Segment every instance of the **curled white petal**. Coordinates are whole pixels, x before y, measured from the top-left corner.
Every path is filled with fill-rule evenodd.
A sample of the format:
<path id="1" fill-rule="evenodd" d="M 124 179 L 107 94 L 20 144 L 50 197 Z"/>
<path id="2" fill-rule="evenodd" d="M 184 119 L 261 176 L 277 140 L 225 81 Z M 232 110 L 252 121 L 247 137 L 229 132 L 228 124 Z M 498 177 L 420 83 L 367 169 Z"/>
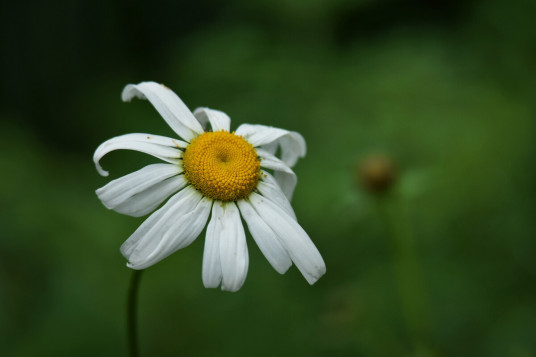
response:
<path id="1" fill-rule="evenodd" d="M 239 211 L 234 202 L 223 203 L 216 200 L 215 205 L 223 205 L 224 213 L 221 221 L 220 246 L 220 256 L 222 275 L 222 284 L 221 289 L 225 291 L 235 292 L 241 288 L 246 278 L 248 269 L 249 261 L 246 239 L 244 229 L 240 217 Z"/>
<path id="2" fill-rule="evenodd" d="M 274 177 L 279 186 L 289 201 L 292 199 L 292 196 L 297 183 L 297 178 L 293 170 L 289 167 L 282 161 L 273 155 L 261 149 L 256 149 L 258 155 L 261 159 L 260 165 L 262 167 L 274 170 Z"/>
<path id="3" fill-rule="evenodd" d="M 286 249 L 292 260 L 305 278 L 310 284 L 314 284 L 326 271 L 326 266 L 321 256 L 316 247 L 307 234 L 299 224 L 276 205 L 272 202 L 253 192 L 249 197 L 250 202 L 264 222 L 271 228 L 278 237 L 281 243 Z"/>
<path id="4" fill-rule="evenodd" d="M 171 90 L 164 85 L 153 82 L 142 82 L 138 84 L 130 84 L 125 87 L 122 93 L 122 97 L 123 101 L 129 101 L 134 97 L 149 100 L 151 103 L 173 130 L 181 137 L 188 141 L 203 133 L 202 127 L 191 112 L 178 96 Z"/>
<path id="5" fill-rule="evenodd" d="M 204 250 L 202 268 L 202 277 L 203 283 L 206 288 L 216 288 L 220 285 L 222 278 L 222 273 L 220 257 L 220 242 L 222 230 L 222 221 L 224 217 L 224 211 L 223 206 L 219 203 L 215 203 L 212 208 L 212 215 L 207 227 Z"/>
<path id="6" fill-rule="evenodd" d="M 240 135 L 243 137 L 255 147 L 263 147 L 270 153 L 275 154 L 278 144 L 281 148 L 281 159 L 287 166 L 292 167 L 295 165 L 298 159 L 304 157 L 306 153 L 306 144 L 302 135 L 297 132 L 287 130 L 263 125 L 243 124 L 237 128 L 236 135 Z"/>
<path id="7" fill-rule="evenodd" d="M 274 177 L 269 173 L 263 170 L 261 172 L 262 176 L 262 180 L 258 181 L 257 189 L 263 196 L 268 198 L 276 204 L 295 220 L 297 220 L 295 213 L 288 199 L 283 192 Z"/>
<path id="8" fill-rule="evenodd" d="M 206 127 L 209 122 L 213 132 L 223 130 L 230 131 L 230 120 L 229 116 L 225 113 L 220 111 L 207 108 L 198 108 L 194 111 L 194 115 L 198 120 L 203 128 L 207 128 Z"/>
<path id="9" fill-rule="evenodd" d="M 142 224 L 121 247 L 121 252 L 129 261 L 127 266 L 137 270 L 146 268 L 153 265 L 178 250 L 192 243 L 204 228 L 212 205 L 212 200 L 204 197 L 194 189 L 188 186 L 168 200 L 166 204 L 150 216 Z"/>
<path id="10" fill-rule="evenodd" d="M 261 149 L 273 155 L 275 155 L 279 146 L 278 142 L 276 141 L 260 146 Z"/>
<path id="11" fill-rule="evenodd" d="M 247 200 L 240 200 L 237 202 L 241 214 L 244 219 L 253 238 L 263 254 L 275 270 L 281 274 L 283 274 L 289 269 L 292 264 L 292 262 L 287 252 L 280 242 L 277 236 L 274 232 L 263 220 Z"/>
<path id="12" fill-rule="evenodd" d="M 118 137 L 128 137 L 129 140 L 149 143 L 171 147 L 176 148 L 183 149 L 187 147 L 188 143 L 181 140 L 158 135 L 142 133 L 133 133 L 120 136 Z"/>
<path id="13" fill-rule="evenodd" d="M 168 138 L 146 134 L 127 134 L 121 136 L 115 137 L 106 141 L 99 146 L 94 153 L 93 160 L 96 166 L 97 171 L 103 176 L 108 176 L 109 173 L 103 169 L 99 163 L 103 156 L 114 150 L 133 150 L 143 152 L 151 155 L 169 163 L 178 164 L 183 153 L 180 149 L 183 142 Z"/>

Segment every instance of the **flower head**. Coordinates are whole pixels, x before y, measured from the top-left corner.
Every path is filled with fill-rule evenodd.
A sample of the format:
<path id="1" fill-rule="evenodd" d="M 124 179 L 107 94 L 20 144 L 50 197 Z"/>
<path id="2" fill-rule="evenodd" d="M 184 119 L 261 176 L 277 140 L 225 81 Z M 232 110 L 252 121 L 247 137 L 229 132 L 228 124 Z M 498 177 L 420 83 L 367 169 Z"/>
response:
<path id="1" fill-rule="evenodd" d="M 121 149 L 135 150 L 149 154 L 166 162 L 149 165 L 135 172 L 112 181 L 97 191 L 97 195 L 107 208 L 136 217 L 143 216 L 153 212 L 121 246 L 121 252 L 128 261 L 127 266 L 134 269 L 143 269 L 153 265 L 176 251 L 189 245 L 199 236 L 208 221 L 204 251 L 202 271 L 203 282 L 206 287 L 217 287 L 221 284 L 222 290 L 237 291 L 245 281 L 249 263 L 246 239 L 241 217 L 246 223 L 253 238 L 274 269 L 282 274 L 294 263 L 309 283 L 314 284 L 325 272 L 325 264 L 319 252 L 307 234 L 298 223 L 290 202 L 297 180 L 291 168 L 306 152 L 305 141 L 299 133 L 261 125 L 240 125 L 235 132 L 230 132 L 230 119 L 225 113 L 207 108 L 198 108 L 192 113 L 175 93 L 163 85 L 152 82 L 143 82 L 136 85 L 126 85 L 121 98 L 128 102 L 134 97 L 149 100 L 168 124 L 183 140 L 148 134 L 128 134 L 110 139 L 99 146 L 93 156 L 99 174 L 108 176 L 99 163 L 100 159 L 109 152 Z M 281 158 L 274 156 L 279 147 Z"/>

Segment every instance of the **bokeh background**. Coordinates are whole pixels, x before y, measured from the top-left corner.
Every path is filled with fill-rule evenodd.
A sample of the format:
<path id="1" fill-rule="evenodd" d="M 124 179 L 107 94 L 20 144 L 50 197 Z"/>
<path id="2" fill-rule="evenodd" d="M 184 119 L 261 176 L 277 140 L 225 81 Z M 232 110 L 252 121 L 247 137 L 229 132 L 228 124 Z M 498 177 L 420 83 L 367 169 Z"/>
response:
<path id="1" fill-rule="evenodd" d="M 120 102 L 122 86 L 146 80 L 160 81 L 177 92 L 191 109 L 205 105 L 229 113 L 234 129 L 241 123 L 260 123 L 300 131 L 308 142 L 308 155 L 294 167 L 299 179 L 293 202 L 299 220 L 319 248 L 327 264 L 327 275 L 310 287 L 294 267 L 283 277 L 272 269 L 248 235 L 250 266 L 245 286 L 235 294 L 204 288 L 200 279 L 204 237 L 144 272 L 140 293 L 140 347 L 142 356 L 536 356 L 535 126 L 536 114 L 536 1 L 299 0 L 219 1 L 9 1 L 1 2 L 1 127 L 0 350 L 1 356 L 126 356 L 125 303 L 131 273 L 118 248 L 143 220 L 105 210 L 93 192 L 109 180 L 98 176 L 91 159 L 96 146 L 110 137 L 133 132 L 173 135 L 148 101 Z M 357 177 L 359 162 L 379 153 L 390 158 L 397 166 L 397 180 L 389 192 L 379 195 L 368 192 Z M 115 178 L 156 160 L 140 153 L 120 151 L 110 154 L 102 162 Z"/>

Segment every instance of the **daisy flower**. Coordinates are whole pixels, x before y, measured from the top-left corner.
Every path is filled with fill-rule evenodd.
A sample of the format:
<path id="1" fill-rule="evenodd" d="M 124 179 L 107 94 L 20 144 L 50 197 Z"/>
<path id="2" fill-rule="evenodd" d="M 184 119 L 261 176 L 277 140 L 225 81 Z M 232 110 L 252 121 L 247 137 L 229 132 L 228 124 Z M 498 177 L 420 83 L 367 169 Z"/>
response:
<path id="1" fill-rule="evenodd" d="M 290 202 L 297 180 L 291 168 L 306 151 L 305 141 L 299 133 L 267 126 L 243 124 L 234 132 L 230 132 L 230 118 L 223 112 L 206 108 L 198 108 L 192 113 L 175 93 L 163 85 L 153 82 L 126 85 L 121 96 L 124 102 L 136 97 L 149 100 L 171 128 L 181 139 L 139 133 L 122 135 L 104 142 L 97 149 L 93 158 L 99 173 L 105 177 L 109 174 L 98 164 L 102 157 L 111 151 L 124 149 L 140 151 L 160 159 L 165 162 L 148 165 L 142 169 L 112 181 L 95 192 L 106 207 L 121 213 L 137 217 L 153 212 L 121 246 L 121 252 L 128 261 L 127 266 L 138 271 L 149 267 L 190 244 L 200 235 L 208 221 L 202 264 L 202 279 L 206 288 L 215 288 L 221 284 L 222 290 L 237 291 L 244 283 L 248 271 L 249 260 L 245 233 L 241 218 L 244 220 L 255 242 L 274 269 L 282 275 L 294 263 L 308 282 L 313 285 L 325 272 L 325 264 L 319 252 L 307 234 L 298 223 Z M 280 158 L 275 155 L 279 148 Z M 167 199 L 166 203 L 158 208 Z"/>

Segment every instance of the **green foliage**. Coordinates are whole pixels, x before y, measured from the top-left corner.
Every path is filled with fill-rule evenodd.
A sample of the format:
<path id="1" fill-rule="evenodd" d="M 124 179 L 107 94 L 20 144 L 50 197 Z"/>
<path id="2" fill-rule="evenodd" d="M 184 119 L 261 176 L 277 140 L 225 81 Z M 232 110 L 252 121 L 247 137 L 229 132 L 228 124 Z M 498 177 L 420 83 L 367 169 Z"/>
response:
<path id="1" fill-rule="evenodd" d="M 437 9 L 427 8 L 424 2 L 381 1 L 248 2 L 238 0 L 225 5 L 214 3 L 204 18 L 196 4 L 175 13 L 191 27 L 162 20 L 167 7 L 178 11 L 170 2 L 142 13 L 136 2 L 120 14 L 118 2 L 91 9 L 98 22 L 96 34 L 83 32 L 89 47 L 80 52 L 77 31 L 61 46 L 62 60 L 46 58 L 47 67 L 34 67 L 28 79 L 7 75 L 6 104 L 0 108 L 2 139 L 0 198 L 3 205 L 0 252 L 0 354 L 8 356 L 125 355 L 125 300 L 130 273 L 118 247 L 144 221 L 105 210 L 93 192 L 108 181 L 96 173 L 90 158 L 99 143 L 113 136 L 133 132 L 173 135 L 148 102 L 121 103 L 119 95 L 124 84 L 148 79 L 163 82 L 178 93 L 191 108 L 206 106 L 228 112 L 234 129 L 241 123 L 259 123 L 300 131 L 308 142 L 308 155 L 295 166 L 299 181 L 293 202 L 299 221 L 319 248 L 327 264 L 327 274 L 312 288 L 293 267 L 284 277 L 274 272 L 249 236 L 250 268 L 244 288 L 233 294 L 203 288 L 200 278 L 204 235 L 190 246 L 148 269 L 142 280 L 140 300 L 141 355 L 256 356 L 293 355 L 387 356 L 414 355 L 416 349 L 402 312 L 389 234 L 378 200 L 365 192 L 356 181 L 356 164 L 370 153 L 384 152 L 398 163 L 400 177 L 391 194 L 403 203 L 401 211 L 413 233 L 429 306 L 428 356 L 528 356 L 536 354 L 533 333 L 536 329 L 535 194 L 534 143 L 535 30 L 529 2 L 452 2 Z M 103 166 L 116 178 L 155 160 L 138 153 L 116 152 L 103 159 Z M 11 29 L 8 37 L 17 41 L 26 35 L 25 48 L 40 48 L 32 42 L 38 32 L 17 33 Z M 147 33 L 137 44 L 134 36 L 145 32 L 119 25 L 133 22 L 137 15 Z M 87 22 L 85 32 L 93 22 L 73 7 L 64 11 Z M 41 21 L 51 23 L 58 15 L 47 9 Z M 110 35 L 103 52 L 97 43 L 103 32 Z M 43 28 L 43 32 L 54 36 L 56 25 Z M 77 60 L 61 67 L 66 55 Z M 32 67 L 27 57 L 18 65 Z M 12 41 L 10 49 L 23 49 Z"/>

